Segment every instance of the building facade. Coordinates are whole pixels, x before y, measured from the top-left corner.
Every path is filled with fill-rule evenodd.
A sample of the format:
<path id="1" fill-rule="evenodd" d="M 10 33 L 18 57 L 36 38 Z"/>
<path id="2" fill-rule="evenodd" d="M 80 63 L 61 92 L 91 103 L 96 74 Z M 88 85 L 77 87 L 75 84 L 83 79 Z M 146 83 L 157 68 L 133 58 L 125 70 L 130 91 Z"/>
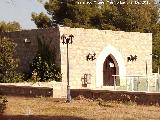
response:
<path id="1" fill-rule="evenodd" d="M 126 84 L 125 77 L 129 75 L 135 75 L 139 76 L 148 74 L 152 74 L 152 56 L 149 54 L 152 54 L 152 34 L 150 33 L 129 32 L 119 31 L 104 30 L 92 29 L 76 28 L 62 27 L 57 28 L 42 29 L 32 30 L 26 30 L 6 33 L 2 35 L 9 37 L 15 41 L 16 45 L 16 49 L 15 56 L 19 58 L 20 60 L 19 70 L 26 73 L 29 69 L 29 64 L 34 57 L 38 48 L 37 41 L 37 36 L 42 37 L 47 41 L 50 39 L 52 39 L 51 46 L 56 54 L 56 64 L 61 65 L 62 78 L 62 82 L 65 83 L 67 82 L 67 45 L 63 44 L 62 41 L 61 36 L 65 35 L 67 37 L 72 34 L 74 36 L 73 43 L 68 45 L 69 59 L 69 77 L 70 85 L 72 89 L 107 89 L 115 85 L 118 86 L 122 86 Z"/>

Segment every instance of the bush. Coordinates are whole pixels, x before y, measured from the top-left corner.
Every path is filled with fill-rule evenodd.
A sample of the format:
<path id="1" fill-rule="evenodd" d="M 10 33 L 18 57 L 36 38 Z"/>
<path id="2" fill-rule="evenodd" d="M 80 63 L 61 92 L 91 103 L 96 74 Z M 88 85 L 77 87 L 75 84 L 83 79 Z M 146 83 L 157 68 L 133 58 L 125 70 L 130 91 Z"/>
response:
<path id="1" fill-rule="evenodd" d="M 57 81 L 61 81 L 62 77 L 60 69 L 60 67 L 58 67 L 55 63 L 55 57 L 56 55 L 54 49 L 50 47 L 52 40 L 44 40 L 44 37 L 40 38 L 38 36 L 37 40 L 38 44 L 38 49 L 37 53 L 32 62 L 30 65 L 30 67 L 32 75 L 31 81 L 36 82 L 42 82 L 54 80 Z M 49 41 L 47 44 L 46 41 Z"/>
<path id="2" fill-rule="evenodd" d="M 32 76 L 31 81 L 38 82 L 38 81 L 43 82 L 53 80 L 57 81 L 61 81 L 62 76 L 61 78 L 60 68 L 55 65 L 56 64 L 51 64 L 49 65 L 45 59 L 44 61 L 40 54 L 36 54 L 38 55 L 33 59 L 33 62 L 32 62 L 30 67 L 32 72 Z"/>
<path id="3" fill-rule="evenodd" d="M 14 57 L 15 45 L 13 41 L 7 38 L 0 38 L 0 82 L 5 83 L 14 82 L 18 82 L 22 80 L 22 76 L 16 72 L 16 70 L 18 66 L 18 61 L 14 59 Z"/>
<path id="4" fill-rule="evenodd" d="M 23 81 L 23 76 L 19 73 L 15 72 L 17 71 L 12 71 L 14 72 L 9 72 L 11 73 L 7 74 L 5 76 L 4 75 L 2 79 L 0 79 L 0 83 L 12 83 L 23 82 L 24 80 Z"/>
<path id="5" fill-rule="evenodd" d="M 8 102 L 6 98 L 7 97 L 0 96 L 0 114 L 3 113 L 6 108 L 6 102 Z"/>

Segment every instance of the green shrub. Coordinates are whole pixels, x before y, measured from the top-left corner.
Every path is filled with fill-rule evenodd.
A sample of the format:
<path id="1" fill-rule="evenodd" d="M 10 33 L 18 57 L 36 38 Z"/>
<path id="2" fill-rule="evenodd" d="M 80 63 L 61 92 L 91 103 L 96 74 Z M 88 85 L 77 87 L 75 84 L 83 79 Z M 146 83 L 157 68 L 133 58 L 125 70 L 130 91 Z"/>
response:
<path id="1" fill-rule="evenodd" d="M 18 66 L 18 60 L 17 60 L 14 58 L 15 44 L 11 39 L 1 37 L 0 40 L 0 81 L 1 83 L 5 83 L 18 82 L 22 80 L 22 76 L 16 72 L 16 70 Z"/>
<path id="2" fill-rule="evenodd" d="M 12 83 L 23 82 L 24 80 L 23 81 L 23 76 L 21 74 L 16 72 L 17 71 L 11 71 L 11 72 L 7 74 L 4 76 L 2 76 L 4 77 L 0 79 L 0 83 Z"/>
<path id="3" fill-rule="evenodd" d="M 43 82 L 53 80 L 57 81 L 61 81 L 62 76 L 61 78 L 60 68 L 55 65 L 56 64 L 51 64 L 49 65 L 46 60 L 43 59 L 40 54 L 36 54 L 38 55 L 33 59 L 33 62 L 32 62 L 30 67 L 32 72 L 32 77 L 31 81 L 38 82 L 38 81 Z"/>
<path id="4" fill-rule="evenodd" d="M 40 38 L 38 36 L 37 40 L 38 44 L 38 50 L 36 55 L 32 61 L 32 63 L 30 65 L 30 69 L 32 74 L 32 78 L 30 80 L 34 82 L 42 82 L 54 80 L 57 81 L 61 81 L 62 77 L 60 67 L 58 67 L 55 63 L 55 52 L 53 48 L 51 49 L 50 45 L 51 45 L 52 40 L 47 40 L 46 40 L 45 42 L 44 37 Z M 46 41 L 47 41 L 49 42 L 47 43 Z"/>

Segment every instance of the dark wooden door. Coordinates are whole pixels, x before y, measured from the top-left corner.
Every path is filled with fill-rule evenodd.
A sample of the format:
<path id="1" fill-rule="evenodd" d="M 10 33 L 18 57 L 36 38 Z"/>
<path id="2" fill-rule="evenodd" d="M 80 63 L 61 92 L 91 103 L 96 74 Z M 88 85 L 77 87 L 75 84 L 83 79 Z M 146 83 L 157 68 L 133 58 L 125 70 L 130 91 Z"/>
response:
<path id="1" fill-rule="evenodd" d="M 106 86 L 113 86 L 114 84 L 114 77 L 111 75 L 116 75 L 116 69 L 113 59 L 112 60 L 111 56 L 108 56 L 105 61 L 103 67 L 103 85 Z"/>

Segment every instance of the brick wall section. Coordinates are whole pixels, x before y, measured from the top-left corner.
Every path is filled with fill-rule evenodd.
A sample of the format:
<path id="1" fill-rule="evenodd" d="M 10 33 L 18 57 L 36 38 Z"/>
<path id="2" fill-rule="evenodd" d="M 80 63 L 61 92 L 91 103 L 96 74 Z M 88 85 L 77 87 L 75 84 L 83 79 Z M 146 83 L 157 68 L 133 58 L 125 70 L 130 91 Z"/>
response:
<path id="1" fill-rule="evenodd" d="M 61 64 L 60 61 L 61 61 L 60 54 L 59 35 L 59 30 L 56 28 L 50 28 L 48 29 L 40 29 L 26 30 L 11 32 L 1 33 L 2 36 L 8 37 L 15 41 L 16 45 L 15 57 L 19 59 L 20 60 L 19 65 L 19 71 L 24 72 L 30 71 L 29 70 L 29 63 L 31 63 L 38 49 L 36 48 L 38 47 L 37 40 L 37 36 L 40 37 L 44 36 L 46 42 L 47 41 L 51 39 L 52 39 L 51 47 L 56 49 L 56 62 L 59 66 Z M 32 42 L 30 43 L 25 43 L 24 41 L 26 38 Z"/>
<path id="2" fill-rule="evenodd" d="M 82 88 L 82 83 L 81 78 L 82 78 L 84 74 L 90 74 L 92 75 L 91 80 L 91 84 L 87 86 L 89 87 L 87 88 L 95 88 L 96 80 L 96 60 L 92 61 L 88 61 L 86 60 L 86 56 L 90 53 L 96 53 L 96 57 L 98 57 L 100 53 L 106 46 L 111 45 L 115 47 L 122 55 L 125 62 L 126 71 L 126 75 L 145 75 L 146 66 L 146 62 L 147 60 L 148 68 L 148 74 L 152 74 L 152 56 L 150 55 L 152 52 L 152 34 L 150 33 L 129 32 L 117 31 L 106 30 L 90 29 L 76 28 L 62 27 L 60 29 L 60 35 L 66 34 L 68 35 L 72 34 L 74 35 L 73 44 L 69 46 L 69 50 L 70 72 L 70 80 L 71 88 Z M 66 80 L 66 70 L 66 45 L 60 44 L 61 54 L 61 68 L 63 72 L 63 79 Z M 137 55 L 138 57 L 136 62 L 127 62 L 127 57 L 130 55 Z"/>

